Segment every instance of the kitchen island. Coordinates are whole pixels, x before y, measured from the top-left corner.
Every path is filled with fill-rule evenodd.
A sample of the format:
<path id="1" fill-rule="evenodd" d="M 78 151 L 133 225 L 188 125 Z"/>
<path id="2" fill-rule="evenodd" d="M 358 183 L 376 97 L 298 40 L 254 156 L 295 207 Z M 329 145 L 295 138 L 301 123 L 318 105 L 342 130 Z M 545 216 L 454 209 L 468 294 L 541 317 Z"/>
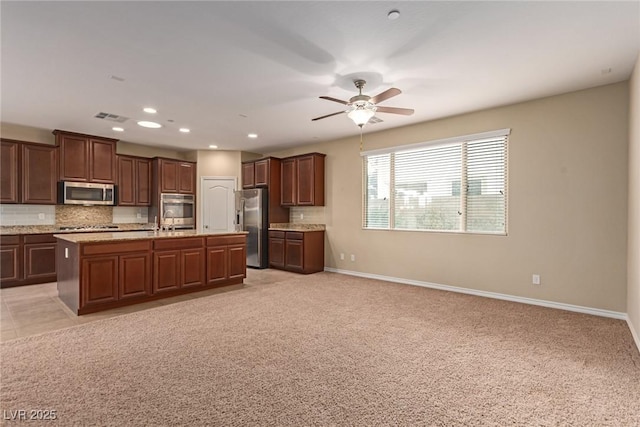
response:
<path id="1" fill-rule="evenodd" d="M 75 313 L 79 315 L 222 286 L 241 284 L 246 276 L 246 232 L 206 233 L 188 230 L 170 232 L 152 231 L 84 233 L 74 234 L 56 234 L 57 242 L 56 258 L 58 279 L 57 284 L 60 299 Z"/>

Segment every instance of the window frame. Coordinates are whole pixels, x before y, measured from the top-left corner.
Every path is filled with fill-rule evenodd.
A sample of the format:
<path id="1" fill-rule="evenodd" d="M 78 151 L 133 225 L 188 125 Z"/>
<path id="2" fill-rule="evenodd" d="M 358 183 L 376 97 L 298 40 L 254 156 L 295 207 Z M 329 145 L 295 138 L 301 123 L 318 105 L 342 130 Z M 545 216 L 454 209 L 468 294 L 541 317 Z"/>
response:
<path id="1" fill-rule="evenodd" d="M 496 130 L 428 141 L 418 143 L 364 151 L 360 153 L 362 160 L 362 211 L 361 226 L 363 230 L 381 231 L 420 232 L 464 234 L 472 234 L 496 236 L 508 236 L 509 217 L 509 145 L 510 128 Z M 460 197 L 461 216 L 459 229 L 451 230 L 442 229 L 406 228 L 395 228 L 395 201 L 396 197 L 395 190 L 395 154 L 401 152 L 455 145 L 460 143 L 463 153 L 468 149 L 466 144 L 494 138 L 504 138 L 504 229 L 499 231 L 468 230 L 467 226 L 468 194 Z M 388 227 L 367 227 L 367 212 L 369 191 L 368 186 L 368 156 L 389 155 L 389 194 Z M 465 188 L 464 180 L 468 178 L 469 172 L 466 155 L 462 155 L 462 168 L 460 182 L 460 188 Z"/>

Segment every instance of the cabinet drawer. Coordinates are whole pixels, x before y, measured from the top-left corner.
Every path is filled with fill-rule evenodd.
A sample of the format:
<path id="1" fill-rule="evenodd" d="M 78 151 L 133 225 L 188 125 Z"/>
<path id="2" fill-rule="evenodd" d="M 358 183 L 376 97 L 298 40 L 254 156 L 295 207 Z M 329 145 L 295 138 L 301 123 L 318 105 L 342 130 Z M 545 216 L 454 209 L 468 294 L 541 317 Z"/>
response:
<path id="1" fill-rule="evenodd" d="M 151 240 L 143 240 L 141 241 L 114 243 L 107 244 L 103 243 L 89 244 L 84 244 L 82 247 L 82 255 L 122 254 L 121 253 L 150 251 L 151 247 Z"/>
<path id="2" fill-rule="evenodd" d="M 0 244 L 3 245 L 18 245 L 19 243 L 19 236 L 17 235 L 7 235 L 3 236 L 0 236 Z"/>
<path id="3" fill-rule="evenodd" d="M 191 238 L 179 239 L 170 238 L 166 239 L 159 239 L 154 241 L 154 249 L 159 250 L 185 249 L 194 248 L 199 248 L 204 247 L 204 238 Z"/>
<path id="4" fill-rule="evenodd" d="M 286 235 L 286 239 L 289 240 L 303 240 L 304 236 L 304 233 L 302 232 L 287 232 Z"/>
<path id="5" fill-rule="evenodd" d="M 284 239 L 285 237 L 285 232 L 283 231 L 269 231 L 269 237 L 272 238 L 277 238 Z"/>
<path id="6" fill-rule="evenodd" d="M 223 246 L 235 244 L 245 244 L 246 240 L 245 234 L 240 236 L 229 236 L 211 237 L 207 237 L 206 242 L 206 246 Z"/>
<path id="7" fill-rule="evenodd" d="M 34 235 L 24 235 L 23 239 L 25 244 L 34 243 L 56 243 L 57 239 L 53 237 L 53 234 L 36 234 Z"/>

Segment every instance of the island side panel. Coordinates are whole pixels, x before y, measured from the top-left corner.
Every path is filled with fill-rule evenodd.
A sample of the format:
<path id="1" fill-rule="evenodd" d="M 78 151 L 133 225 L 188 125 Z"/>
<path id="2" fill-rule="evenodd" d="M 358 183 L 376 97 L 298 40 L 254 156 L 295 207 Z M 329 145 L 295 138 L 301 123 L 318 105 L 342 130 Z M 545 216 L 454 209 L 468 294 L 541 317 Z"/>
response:
<path id="1" fill-rule="evenodd" d="M 79 245 L 59 238 L 57 240 L 56 266 L 57 270 L 57 281 L 58 297 L 76 314 L 78 314 L 80 296 L 79 260 Z"/>

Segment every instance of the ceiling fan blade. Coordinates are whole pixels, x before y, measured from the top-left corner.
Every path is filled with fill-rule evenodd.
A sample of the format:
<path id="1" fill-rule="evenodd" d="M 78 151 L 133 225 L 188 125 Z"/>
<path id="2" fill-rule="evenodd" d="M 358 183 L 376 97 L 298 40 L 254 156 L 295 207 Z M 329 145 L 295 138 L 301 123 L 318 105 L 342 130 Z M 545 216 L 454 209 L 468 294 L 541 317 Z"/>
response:
<path id="1" fill-rule="evenodd" d="M 381 112 L 384 113 L 388 113 L 406 115 L 412 115 L 415 111 L 412 109 L 401 108 L 391 107 L 377 106 L 376 111 L 377 113 Z"/>
<path id="2" fill-rule="evenodd" d="M 314 121 L 322 119 L 336 115 L 345 113 L 345 111 L 340 111 L 335 113 L 334 113 L 319 117 L 311 119 Z"/>
<path id="3" fill-rule="evenodd" d="M 399 89 L 395 88 L 391 88 L 375 96 L 370 99 L 370 103 L 377 104 L 394 96 L 398 96 L 401 92 Z"/>
<path id="4" fill-rule="evenodd" d="M 340 103 L 346 105 L 348 105 L 348 102 L 346 101 L 340 100 L 332 97 L 326 96 L 320 96 L 321 100 L 322 99 L 328 100 Z"/>

